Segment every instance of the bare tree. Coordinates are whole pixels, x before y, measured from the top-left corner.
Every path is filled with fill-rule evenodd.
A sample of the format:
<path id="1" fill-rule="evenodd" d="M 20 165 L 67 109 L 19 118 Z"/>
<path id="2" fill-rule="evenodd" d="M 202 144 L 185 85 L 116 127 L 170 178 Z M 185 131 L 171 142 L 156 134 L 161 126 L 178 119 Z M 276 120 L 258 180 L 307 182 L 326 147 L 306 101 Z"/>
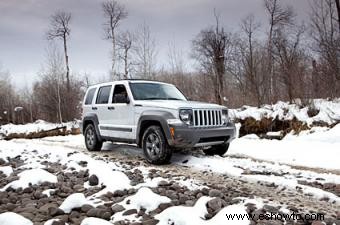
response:
<path id="1" fill-rule="evenodd" d="M 263 75 L 260 70 L 261 60 L 260 51 L 257 49 L 261 46 L 257 46 L 255 39 L 255 32 L 257 32 L 260 27 L 259 23 L 255 21 L 255 17 L 252 15 L 250 15 L 243 19 L 241 24 L 241 28 L 246 37 L 246 41 L 240 41 L 239 46 L 240 51 L 241 55 L 243 70 L 245 81 L 245 90 L 247 98 L 250 99 L 253 97 L 255 97 L 256 104 L 259 106 L 264 103 L 264 85 L 265 79 Z"/>
<path id="2" fill-rule="evenodd" d="M 318 79 L 323 82 L 323 97 L 334 97 L 340 94 L 340 31 L 336 27 L 337 22 L 336 19 L 336 5 L 335 1 L 329 0 L 314 0 L 311 6 L 312 7 L 311 20 L 311 34 L 314 40 L 315 45 L 314 48 L 315 52 L 320 56 L 318 62 L 314 63 L 314 71 L 318 71 L 318 73 L 314 73 L 322 77 L 322 79 Z"/>
<path id="3" fill-rule="evenodd" d="M 277 31 L 275 36 L 273 40 L 274 48 L 274 55 L 278 62 L 278 69 L 280 73 L 280 77 L 283 83 L 290 102 L 291 102 L 296 98 L 301 98 L 306 96 L 304 90 L 308 86 L 308 82 L 304 75 L 306 74 L 307 69 L 307 65 L 306 61 L 307 57 L 305 54 L 305 49 L 301 48 L 300 44 L 302 36 L 305 30 L 304 26 L 300 26 L 297 31 L 290 30 L 286 30 L 282 29 Z M 281 98 L 285 98 L 284 97 L 281 93 Z"/>
<path id="4" fill-rule="evenodd" d="M 292 7 L 288 6 L 285 8 L 281 6 L 279 0 L 264 0 L 265 9 L 269 15 L 269 23 L 268 46 L 268 72 L 267 70 L 268 76 L 268 87 L 267 87 L 269 91 L 268 95 L 275 98 L 271 99 L 275 101 L 278 99 L 275 95 L 276 84 L 276 80 L 274 68 L 273 53 L 273 36 L 277 29 L 284 26 L 292 24 L 293 19 L 294 17 L 294 13 Z"/>
<path id="5" fill-rule="evenodd" d="M 70 76 L 69 61 L 67 45 L 67 40 L 70 35 L 71 30 L 70 29 L 71 13 L 69 13 L 61 11 L 62 12 L 58 12 L 51 16 L 50 21 L 50 27 L 46 34 L 48 40 L 61 39 L 63 40 L 64 51 L 66 70 L 67 89 L 69 92 L 70 88 Z"/>
<path id="6" fill-rule="evenodd" d="M 117 1 L 113 0 L 109 0 L 107 1 L 102 3 L 102 7 L 104 15 L 105 21 L 104 26 L 105 38 L 110 41 L 111 41 L 112 47 L 112 63 L 111 68 L 112 78 L 115 79 L 116 53 L 116 30 L 120 23 L 123 19 L 127 18 L 128 14 L 124 6 L 118 3 Z"/>
<path id="7" fill-rule="evenodd" d="M 185 69 L 184 56 L 184 52 L 177 47 L 175 41 L 171 41 L 168 45 L 168 56 L 170 69 L 172 74 L 178 73 L 183 74 Z"/>
<path id="8" fill-rule="evenodd" d="M 136 59 L 137 69 L 137 73 L 139 77 L 147 79 L 155 79 L 155 75 L 154 73 L 156 65 L 156 57 L 157 53 L 156 48 L 156 42 L 153 36 L 152 36 L 150 27 L 144 22 L 137 31 L 136 34 L 136 43 L 134 47 L 134 54 Z"/>
<path id="9" fill-rule="evenodd" d="M 229 56 L 228 51 L 231 45 L 231 34 L 225 32 L 223 28 L 219 25 L 219 17 L 215 12 L 214 14 L 216 22 L 215 26 L 207 29 L 202 30 L 198 35 L 192 42 L 193 50 L 193 56 L 199 63 L 203 72 L 211 78 L 213 82 L 215 97 L 215 101 L 219 104 L 223 104 L 224 81 L 224 77 L 226 73 L 226 62 Z"/>
<path id="10" fill-rule="evenodd" d="M 123 75 L 124 79 L 128 79 L 131 76 L 130 73 L 132 62 L 131 63 L 130 50 L 132 49 L 133 39 L 134 39 L 133 34 L 130 33 L 132 32 L 127 31 L 122 33 L 118 36 L 117 43 L 118 47 L 121 52 L 119 55 L 119 58 L 123 61 L 124 67 L 124 73 Z"/>

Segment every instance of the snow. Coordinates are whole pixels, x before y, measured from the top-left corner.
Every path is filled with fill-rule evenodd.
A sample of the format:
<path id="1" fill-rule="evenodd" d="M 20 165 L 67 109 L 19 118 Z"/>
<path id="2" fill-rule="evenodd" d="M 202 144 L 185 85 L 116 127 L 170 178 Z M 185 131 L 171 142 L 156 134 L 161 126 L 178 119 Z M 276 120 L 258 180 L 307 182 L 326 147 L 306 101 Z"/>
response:
<path id="1" fill-rule="evenodd" d="M 12 181 L 12 182 L 4 186 L 0 191 L 4 191 L 8 188 L 11 187 L 15 189 L 20 188 L 24 188 L 29 187 L 30 184 L 34 185 L 36 184 L 40 184 L 44 182 L 57 183 L 57 177 L 54 175 L 42 169 L 29 169 L 31 170 L 26 170 L 18 174 L 19 178 L 19 180 Z"/>
<path id="2" fill-rule="evenodd" d="M 61 220 L 59 219 L 51 219 L 47 221 L 43 224 L 46 225 L 51 225 L 54 223 L 52 222 L 59 221 Z M 65 223 L 65 225 L 68 225 L 68 223 Z M 63 224 L 64 224 L 64 223 L 63 222 Z"/>
<path id="3" fill-rule="evenodd" d="M 52 193 L 53 194 L 55 191 L 55 189 L 49 189 L 45 190 L 41 193 L 47 196 L 48 197 L 50 197 Z"/>
<path id="4" fill-rule="evenodd" d="M 340 121 L 340 99 L 336 99 L 331 101 L 322 99 L 315 99 L 310 101 L 309 106 L 305 106 L 300 103 L 294 103 L 282 102 L 280 101 L 275 104 L 271 105 L 263 105 L 261 108 L 249 106 L 244 106 L 239 109 L 230 109 L 229 112 L 231 119 L 244 119 L 250 117 L 260 121 L 263 118 L 277 118 L 281 120 L 290 120 L 295 117 L 300 121 L 307 123 L 309 125 L 315 122 L 324 122 L 330 125 Z M 313 117 L 309 117 L 307 113 L 310 106 L 320 111 L 317 115 Z"/>
<path id="5" fill-rule="evenodd" d="M 11 166 L 2 166 L 4 167 L 0 167 L 0 172 L 1 172 L 7 176 L 8 176 L 13 173 L 13 170 Z"/>
<path id="6" fill-rule="evenodd" d="M 142 208 L 146 209 L 145 213 L 147 213 L 156 209 L 160 204 L 165 203 L 170 203 L 171 201 L 172 200 L 167 197 L 158 195 L 153 192 L 148 188 L 146 187 L 141 187 L 137 192 L 137 193 L 129 197 L 128 197 L 124 200 L 125 204 L 121 204 L 127 209 L 137 209 L 138 212 L 141 208 Z M 130 204 L 126 204 L 127 201 L 130 201 Z"/>
<path id="7" fill-rule="evenodd" d="M 60 206 L 59 208 L 65 212 L 65 213 L 69 213 L 73 210 L 71 209 L 80 208 L 84 205 L 89 203 L 86 199 L 83 193 L 74 193 L 67 197 Z"/>
<path id="8" fill-rule="evenodd" d="M 292 165 L 323 168 L 330 169 L 340 169 L 340 165 L 339 161 L 334 159 L 339 158 L 340 150 L 340 123 L 331 129 L 327 130 L 314 130 L 314 133 L 303 133 L 299 135 L 288 135 L 282 140 L 271 140 L 255 138 L 254 135 L 249 136 L 249 135 L 236 139 L 232 142 L 228 151 L 227 155 L 233 154 L 244 155 L 259 159 L 283 163 Z"/>
<path id="9" fill-rule="evenodd" d="M 117 203 L 123 206 L 126 210 L 132 209 L 136 209 L 138 211 L 142 208 L 146 209 L 145 213 L 149 213 L 151 211 L 155 210 L 160 204 L 165 203 L 170 203 L 171 201 L 172 200 L 167 197 L 158 195 L 148 188 L 146 187 L 141 187 L 137 192 L 137 193 L 124 199 L 121 203 Z M 114 221 L 118 221 L 131 218 L 131 220 L 133 216 L 128 217 L 121 215 L 125 212 L 119 212 L 112 216 L 113 220 Z"/>
<path id="10" fill-rule="evenodd" d="M 80 225 L 111 225 L 113 224 L 105 220 L 97 218 L 91 217 L 87 217 L 89 218 L 86 218 L 82 221 Z"/>
<path id="11" fill-rule="evenodd" d="M 206 220 L 202 219 L 207 214 L 207 210 L 206 205 L 208 201 L 212 199 L 211 197 L 204 196 L 199 199 L 193 207 L 181 206 L 174 206 L 166 209 L 159 214 L 154 217 L 159 220 L 158 225 L 178 224 L 183 225 L 223 225 L 227 223 L 234 225 L 247 225 L 251 223 L 247 219 L 241 220 L 227 220 L 226 214 L 247 214 L 244 205 L 234 205 L 228 206 L 224 208 L 210 220 Z"/>
<path id="12" fill-rule="evenodd" d="M 6 212 L 1 214 L 0 215 L 0 224 L 3 225 L 33 225 L 33 223 L 31 221 L 20 215 L 12 212 Z"/>

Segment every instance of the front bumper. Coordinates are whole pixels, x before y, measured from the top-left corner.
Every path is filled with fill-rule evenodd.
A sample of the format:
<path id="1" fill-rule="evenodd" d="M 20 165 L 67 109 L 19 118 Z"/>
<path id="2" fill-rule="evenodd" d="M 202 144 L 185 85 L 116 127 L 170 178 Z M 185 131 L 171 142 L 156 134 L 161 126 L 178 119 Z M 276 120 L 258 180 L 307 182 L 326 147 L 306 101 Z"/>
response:
<path id="1" fill-rule="evenodd" d="M 235 138 L 236 129 L 234 123 L 228 123 L 228 125 L 223 127 L 199 128 L 194 128 L 186 126 L 178 126 L 170 125 L 169 129 L 173 128 L 174 130 L 173 135 L 168 138 L 168 142 L 170 146 L 183 148 L 188 147 L 194 147 L 209 146 L 232 142 L 231 141 Z"/>

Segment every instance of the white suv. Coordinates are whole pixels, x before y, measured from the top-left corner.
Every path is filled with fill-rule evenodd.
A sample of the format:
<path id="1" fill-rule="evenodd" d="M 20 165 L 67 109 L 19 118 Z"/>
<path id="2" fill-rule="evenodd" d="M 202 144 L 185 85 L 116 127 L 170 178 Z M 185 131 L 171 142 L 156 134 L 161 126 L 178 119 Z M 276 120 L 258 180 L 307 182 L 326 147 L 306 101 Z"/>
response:
<path id="1" fill-rule="evenodd" d="M 235 137 L 235 125 L 229 120 L 227 108 L 219 105 L 190 101 L 173 85 L 165 83 L 159 82 L 140 80 L 123 80 L 90 86 L 87 91 L 83 102 L 82 131 L 84 135 L 87 149 L 91 151 L 100 150 L 104 141 L 134 143 L 143 149 L 146 158 L 150 163 L 157 164 L 162 164 L 168 162 L 171 157 L 173 148 L 184 148 L 203 147 L 204 152 L 209 155 L 224 155 L 228 149 L 230 143 Z"/>

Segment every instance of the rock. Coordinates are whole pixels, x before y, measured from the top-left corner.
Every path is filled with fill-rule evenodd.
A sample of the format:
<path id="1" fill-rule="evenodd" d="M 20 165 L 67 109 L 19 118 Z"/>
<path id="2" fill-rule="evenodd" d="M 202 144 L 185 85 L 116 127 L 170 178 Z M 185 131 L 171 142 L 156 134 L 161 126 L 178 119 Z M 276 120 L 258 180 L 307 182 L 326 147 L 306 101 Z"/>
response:
<path id="1" fill-rule="evenodd" d="M 51 225 L 65 225 L 66 223 L 62 220 L 54 220 Z"/>
<path id="2" fill-rule="evenodd" d="M 113 193 L 113 197 L 122 197 L 126 195 L 127 195 L 127 191 L 125 190 L 117 190 Z"/>
<path id="3" fill-rule="evenodd" d="M 153 219 L 148 219 L 150 220 L 146 220 L 142 222 L 142 225 L 154 225 L 158 224 L 159 220 Z"/>
<path id="4" fill-rule="evenodd" d="M 195 202 L 193 200 L 189 200 L 185 202 L 185 205 L 188 206 L 194 206 Z"/>
<path id="5" fill-rule="evenodd" d="M 172 204 L 170 203 L 162 203 L 157 207 L 162 211 L 172 206 Z"/>
<path id="6" fill-rule="evenodd" d="M 213 212 L 215 212 L 219 211 L 222 207 L 222 200 L 219 198 L 215 198 L 207 202 L 207 206 L 212 209 Z"/>
<path id="7" fill-rule="evenodd" d="M 24 189 L 23 192 L 24 193 L 32 193 L 33 192 L 33 188 L 32 187 L 28 187 Z"/>
<path id="8" fill-rule="evenodd" d="M 81 212 L 87 213 L 90 209 L 93 209 L 93 206 L 91 205 L 86 204 L 81 207 Z"/>
<path id="9" fill-rule="evenodd" d="M 93 208 L 89 210 L 86 214 L 88 217 L 97 217 L 98 211 L 98 209 L 94 208 Z"/>
<path id="10" fill-rule="evenodd" d="M 208 194 L 210 197 L 222 197 L 223 195 L 221 191 L 215 189 L 211 189 Z"/>
<path id="11" fill-rule="evenodd" d="M 173 200 L 178 198 L 177 195 L 176 191 L 172 190 L 166 190 L 165 195 L 171 199 Z"/>
<path id="12" fill-rule="evenodd" d="M 49 212 L 49 208 L 55 207 L 53 208 L 58 208 L 57 205 L 58 204 L 52 203 L 47 203 L 43 205 L 39 208 L 39 211 L 44 214 L 49 214 L 50 210 Z"/>
<path id="13" fill-rule="evenodd" d="M 77 192 L 82 192 L 86 189 L 83 187 L 83 185 L 78 184 L 74 186 L 73 189 Z"/>
<path id="14" fill-rule="evenodd" d="M 311 225 L 326 225 L 321 221 L 313 221 Z"/>
<path id="15" fill-rule="evenodd" d="M 166 186 L 170 186 L 171 184 L 164 180 L 161 180 L 158 184 L 158 186 L 162 187 Z"/>
<path id="16" fill-rule="evenodd" d="M 5 161 L 4 161 L 1 157 L 0 160 L 0 165 L 3 165 L 7 162 Z"/>
<path id="17" fill-rule="evenodd" d="M 257 209 L 256 205 L 252 203 L 247 203 L 245 206 L 248 208 L 246 210 L 248 214 L 252 213 L 253 212 Z"/>
<path id="18" fill-rule="evenodd" d="M 104 219 L 105 220 L 110 220 L 111 216 L 111 213 L 109 212 L 105 212 L 104 210 L 104 212 L 100 214 L 100 218 Z"/>
<path id="19" fill-rule="evenodd" d="M 60 208 L 54 207 L 49 207 L 48 209 L 49 215 L 53 216 L 52 217 L 65 214 Z"/>
<path id="20" fill-rule="evenodd" d="M 79 212 L 75 211 L 72 211 L 69 215 L 69 219 L 71 220 L 77 218 L 79 218 L 80 215 Z"/>
<path id="21" fill-rule="evenodd" d="M 127 210 L 121 215 L 125 216 L 129 215 L 136 214 L 138 213 L 136 209 L 131 209 Z"/>
<path id="22" fill-rule="evenodd" d="M 95 186 L 99 184 L 99 180 L 97 176 L 93 174 L 93 176 L 92 174 L 89 178 L 89 185 L 91 186 Z"/>
<path id="23" fill-rule="evenodd" d="M 119 204 L 116 204 L 112 206 L 111 209 L 114 214 L 118 212 L 124 211 L 126 209 L 124 207 Z"/>
<path id="24" fill-rule="evenodd" d="M 339 220 L 340 220 L 340 212 L 339 210 L 336 214 L 336 219 Z"/>
<path id="25" fill-rule="evenodd" d="M 263 209 L 267 212 L 273 213 L 277 213 L 279 211 L 277 207 L 276 209 L 276 207 L 265 204 L 263 207 Z"/>

